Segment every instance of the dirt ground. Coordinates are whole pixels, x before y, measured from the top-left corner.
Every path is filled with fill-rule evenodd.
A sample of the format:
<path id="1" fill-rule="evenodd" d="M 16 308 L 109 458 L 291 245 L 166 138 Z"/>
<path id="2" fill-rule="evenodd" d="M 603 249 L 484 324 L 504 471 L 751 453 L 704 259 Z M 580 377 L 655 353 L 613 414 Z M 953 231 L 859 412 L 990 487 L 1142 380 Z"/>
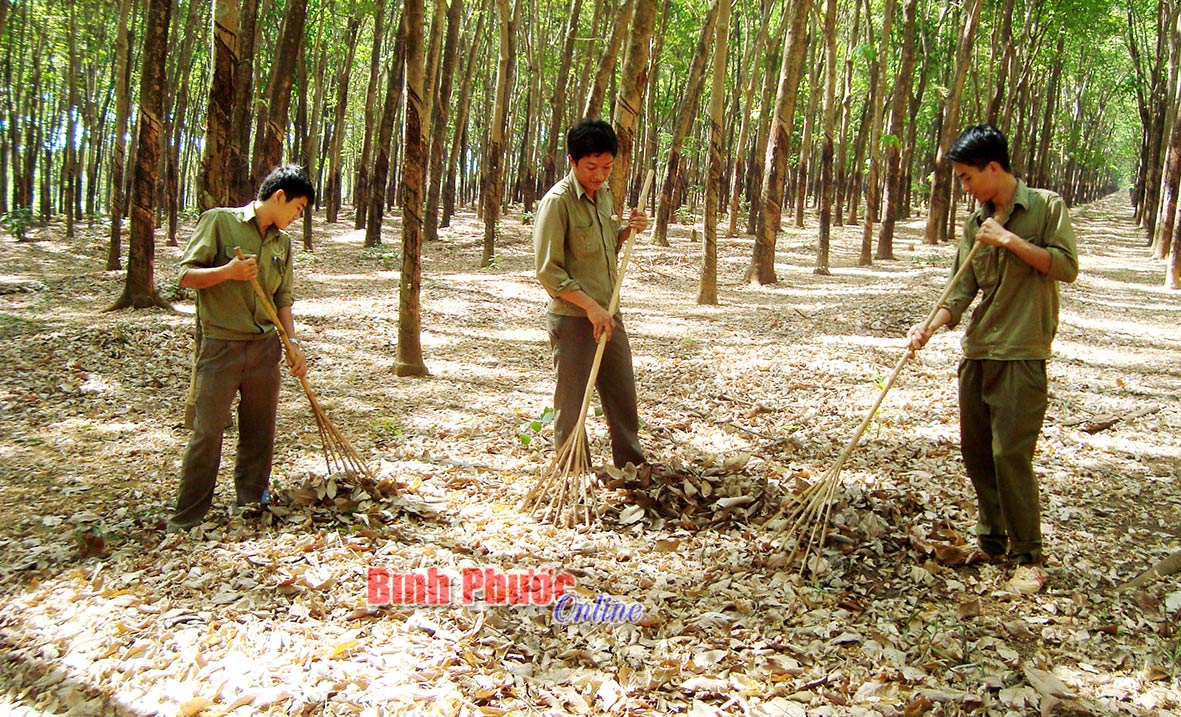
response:
<path id="1" fill-rule="evenodd" d="M 483 225 L 467 213 L 423 251 L 422 344 L 429 377 L 395 377 L 400 248 L 395 221 L 378 249 L 363 249 L 361 233 L 316 219 L 315 252 L 298 251 L 296 325 L 310 359 L 309 379 L 333 422 L 399 497 L 375 500 L 341 475 L 327 476 L 316 426 L 297 382 L 284 378 L 274 476 L 278 507 L 265 515 L 229 518 L 236 427 L 229 429 L 215 506 L 205 524 L 185 535 L 163 533 L 187 433 L 182 425 L 192 346 L 193 295 L 174 288 L 179 248 L 159 246 L 156 280 L 176 311 L 104 312 L 122 289 L 122 272 L 103 272 L 106 227 L 84 228 L 69 242 L 58 225 L 36 231 L 28 244 L 0 238 L 0 711 L 12 715 L 500 715 L 504 714 L 731 715 L 1181 715 L 1181 578 L 1174 574 L 1125 591 L 1116 588 L 1181 547 L 1181 294 L 1163 289 L 1164 266 L 1150 258 L 1122 195 L 1073 210 L 1083 268 L 1077 283 L 1062 287 L 1062 321 L 1050 370 L 1051 401 L 1037 456 L 1050 582 L 1039 595 L 1017 595 L 1004 588 L 1013 566 L 963 561 L 975 518 L 974 496 L 960 466 L 955 388 L 959 332 L 942 333 L 901 375 L 842 471 L 823 557 L 802 574 L 775 512 L 833 464 L 901 354 L 902 334 L 925 316 L 946 280 L 953 249 L 921 244 L 922 219 L 901 226 L 894 260 L 856 268 L 860 226 L 834 230 L 830 276 L 814 275 L 815 218 L 780 235 L 775 286 L 743 284 L 752 238 L 719 241 L 719 306 L 696 305 L 700 252 L 687 226 L 674 227 L 669 248 L 638 244 L 621 299 L 635 358 L 644 444 L 659 468 L 650 484 L 617 480 L 601 493 L 601 518 L 571 530 L 542 523 L 519 506 L 553 454 L 552 434 L 542 419 L 554 381 L 528 230 L 514 213 L 504 220 L 494 269 L 478 268 Z M 643 607 L 638 623 L 563 622 L 550 606 L 465 605 L 459 595 L 441 605 L 368 605 L 371 568 L 399 573 L 548 570 L 569 575 L 586 605 L 600 596 Z M 610 455 L 601 418 L 587 421 L 596 465 Z"/>

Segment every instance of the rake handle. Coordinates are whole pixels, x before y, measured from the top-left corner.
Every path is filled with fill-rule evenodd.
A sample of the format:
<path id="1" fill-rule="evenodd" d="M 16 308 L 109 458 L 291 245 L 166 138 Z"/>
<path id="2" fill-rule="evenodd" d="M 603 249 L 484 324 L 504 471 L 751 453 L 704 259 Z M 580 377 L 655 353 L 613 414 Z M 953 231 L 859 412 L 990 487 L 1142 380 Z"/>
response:
<path id="1" fill-rule="evenodd" d="M 908 347 L 896 364 L 879 393 L 873 405 L 852 437 L 847 444 L 837 460 L 834 470 L 838 470 L 855 448 L 860 438 L 869 425 L 888 392 L 913 352 Z M 923 324 L 924 333 L 937 314 L 950 294 L 961 279 L 970 265 L 972 259 L 984 244 L 976 240 L 960 267 L 948 282 Z"/>
<path id="2" fill-rule="evenodd" d="M 294 363 L 295 359 L 294 350 L 291 345 L 289 337 L 279 318 L 271 300 L 262 289 L 255 277 L 249 280 L 253 290 L 275 328 L 281 342 L 288 364 Z M 319 407 L 306 377 L 300 375 L 299 379 L 313 406 L 318 410 Z M 240 247 L 235 247 L 235 252 L 238 259 L 243 261 L 246 257 Z"/>
<path id="3" fill-rule="evenodd" d="M 603 331 L 597 341 L 596 352 L 592 365 L 584 395 L 578 424 L 571 435 L 580 434 L 583 428 L 607 342 L 607 332 Z M 632 253 L 636 233 L 629 226 L 626 230 L 628 233 L 609 305 L 607 309 L 613 320 L 618 307 L 623 280 Z M 643 211 L 646 207 L 646 201 L 654 176 L 654 170 L 649 169 L 641 192 L 639 209 Z"/>

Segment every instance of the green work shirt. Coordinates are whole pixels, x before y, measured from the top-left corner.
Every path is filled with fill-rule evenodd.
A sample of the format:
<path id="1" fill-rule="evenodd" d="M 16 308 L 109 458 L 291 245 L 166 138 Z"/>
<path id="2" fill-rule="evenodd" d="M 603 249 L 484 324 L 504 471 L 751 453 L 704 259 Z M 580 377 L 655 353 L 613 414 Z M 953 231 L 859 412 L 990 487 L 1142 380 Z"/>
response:
<path id="1" fill-rule="evenodd" d="M 950 328 L 955 326 L 978 293 L 983 294 L 979 305 L 973 310 L 962 339 L 964 358 L 998 360 L 1042 360 L 1050 358 L 1052 342 L 1058 326 L 1059 301 L 1058 282 L 1073 282 L 1078 274 L 1078 260 L 1075 238 L 1066 205 L 1055 192 L 1031 188 L 1018 179 L 1013 204 L 1001 222 L 1007 230 L 1048 251 L 1052 259 L 1050 270 L 1044 275 L 1006 249 L 984 244 L 972 259 L 971 265 L 943 305 L 951 314 Z M 979 226 L 993 212 L 991 204 L 985 204 L 972 213 L 966 221 L 953 272 L 957 271 L 972 247 Z"/>
<path id="2" fill-rule="evenodd" d="M 291 244 L 289 236 L 272 226 L 264 238 L 260 233 L 253 202 L 243 207 L 210 209 L 202 214 L 180 261 L 180 280 L 190 268 L 208 268 L 226 265 L 235 255 L 235 248 L 239 246 L 244 254 L 256 256 L 258 265 L 257 279 L 264 292 L 270 295 L 276 310 L 293 304 L 292 286 L 293 282 Z M 197 307 L 204 337 L 225 340 L 256 340 L 276 330 L 248 281 L 228 280 L 198 291 Z"/>
<path id="3" fill-rule="evenodd" d="M 569 316 L 585 316 L 586 312 L 575 304 L 558 298 L 560 293 L 580 289 L 605 309 L 609 308 L 616 275 L 619 226 L 613 217 L 613 199 L 610 190 L 604 186 L 591 198 L 571 172 L 551 188 L 539 203 L 533 230 L 536 276 L 551 297 L 547 310 L 553 314 Z"/>

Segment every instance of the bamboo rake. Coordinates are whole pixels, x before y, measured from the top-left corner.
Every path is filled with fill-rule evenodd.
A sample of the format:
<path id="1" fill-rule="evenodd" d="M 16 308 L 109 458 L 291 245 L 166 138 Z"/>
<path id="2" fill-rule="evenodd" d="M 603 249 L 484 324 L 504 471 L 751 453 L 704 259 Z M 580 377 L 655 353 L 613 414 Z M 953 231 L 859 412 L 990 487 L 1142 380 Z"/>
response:
<path id="1" fill-rule="evenodd" d="M 367 492 L 373 495 L 376 482 L 376 476 L 363 461 L 349 442 L 328 417 L 322 408 L 306 377 L 300 375 L 299 380 L 311 406 L 323 447 L 329 476 L 342 471 L 350 472 L 356 477 Z M 279 335 L 288 363 L 294 363 L 295 351 L 271 301 L 258 283 L 256 277 L 249 281 L 255 293 Z M 234 249 L 239 259 L 246 258 L 239 246 Z"/>
<path id="2" fill-rule="evenodd" d="M 571 527 L 577 524 L 589 524 L 594 513 L 595 503 L 594 475 L 590 472 L 589 452 L 585 432 L 585 422 L 607 341 L 607 335 L 605 331 L 598 338 L 596 352 L 585 390 L 578 421 L 560 448 L 549 468 L 526 495 L 522 507 L 536 514 L 540 520 Z M 613 318 L 618 308 L 623 280 L 634 245 L 635 233 L 629 229 L 608 309 Z M 654 170 L 649 169 L 641 192 L 639 209 L 643 212 L 654 175 Z"/>
<path id="3" fill-rule="evenodd" d="M 802 573 L 810 554 L 818 555 L 827 537 L 834 495 L 838 486 L 841 468 L 853 451 L 912 353 L 908 347 L 899 359 L 886 381 L 869 411 L 845 446 L 834 465 L 825 472 L 820 480 L 808 487 L 800 496 L 790 498 L 796 502 L 789 510 L 785 505 L 775 517 L 787 516 L 786 528 L 780 532 L 783 537 L 798 536 L 804 528 L 808 536 L 804 541 L 797 540 L 797 550 L 802 550 L 800 568 Z M 924 322 L 924 333 L 947 298 L 958 283 L 983 243 L 976 240 L 962 264 L 949 281 Z"/>

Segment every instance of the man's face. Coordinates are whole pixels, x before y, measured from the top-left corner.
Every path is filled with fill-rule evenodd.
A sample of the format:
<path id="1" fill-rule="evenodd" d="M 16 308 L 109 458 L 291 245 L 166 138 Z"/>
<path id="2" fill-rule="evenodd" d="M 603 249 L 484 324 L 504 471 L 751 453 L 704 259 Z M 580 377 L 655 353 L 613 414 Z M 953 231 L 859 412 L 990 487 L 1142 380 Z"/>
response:
<path id="1" fill-rule="evenodd" d="M 608 152 L 604 152 L 584 156 L 576 161 L 567 156 L 575 176 L 586 192 L 593 196 L 609 179 L 612 171 L 615 156 Z"/>
<path id="2" fill-rule="evenodd" d="M 308 203 L 307 197 L 301 196 L 288 200 L 283 190 L 277 190 L 276 197 L 275 225 L 280 230 L 284 230 L 292 223 L 302 215 Z"/>
<path id="3" fill-rule="evenodd" d="M 991 162 L 982 169 L 976 167 L 972 165 L 953 161 L 952 165 L 954 174 L 958 177 L 963 191 L 971 195 L 980 203 L 991 202 L 1001 187 L 1003 171 L 996 161 Z"/>

